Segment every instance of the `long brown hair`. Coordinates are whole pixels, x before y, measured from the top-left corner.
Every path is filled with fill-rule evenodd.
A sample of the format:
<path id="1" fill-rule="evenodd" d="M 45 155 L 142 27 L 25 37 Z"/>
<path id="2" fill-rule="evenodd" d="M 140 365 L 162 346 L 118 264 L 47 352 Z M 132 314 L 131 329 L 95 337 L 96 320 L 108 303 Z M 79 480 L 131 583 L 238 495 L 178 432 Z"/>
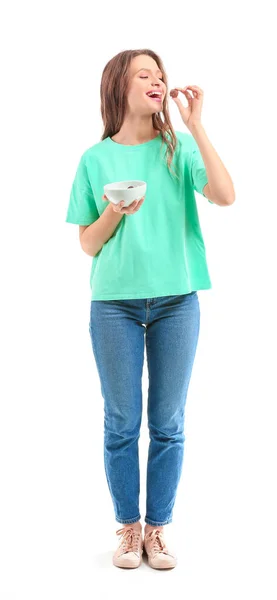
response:
<path id="1" fill-rule="evenodd" d="M 101 140 L 114 135 L 119 131 L 124 120 L 127 105 L 126 98 L 127 90 L 129 82 L 129 67 L 133 58 L 139 55 L 144 54 L 151 56 L 156 62 L 163 75 L 163 80 L 167 88 L 167 92 L 164 99 L 162 112 L 164 116 L 164 123 L 159 112 L 152 115 L 153 128 L 161 132 L 162 143 L 167 145 L 166 155 L 169 171 L 171 171 L 171 165 L 178 141 L 176 136 L 170 119 L 168 107 L 168 79 L 161 59 L 156 53 L 149 49 L 138 49 L 136 50 L 126 50 L 119 53 L 109 60 L 104 69 L 102 75 L 100 88 L 101 106 L 101 112 L 104 128 Z M 175 171 L 174 176 L 179 177 Z"/>

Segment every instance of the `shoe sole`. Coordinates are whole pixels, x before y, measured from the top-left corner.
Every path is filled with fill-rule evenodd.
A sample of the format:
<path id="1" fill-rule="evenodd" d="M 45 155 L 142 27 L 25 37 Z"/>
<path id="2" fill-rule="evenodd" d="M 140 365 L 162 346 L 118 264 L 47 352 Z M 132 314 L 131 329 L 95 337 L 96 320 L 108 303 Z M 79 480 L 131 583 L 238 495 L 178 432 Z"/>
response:
<path id="1" fill-rule="evenodd" d="M 142 557 L 141 555 L 139 562 L 135 561 L 131 561 L 128 563 L 123 559 L 122 561 L 120 557 L 113 557 L 113 562 L 114 566 L 125 568 L 136 568 L 140 566 L 142 562 Z"/>
<path id="2" fill-rule="evenodd" d="M 127 562 L 123 559 L 122 561 L 121 557 L 113 557 L 113 565 L 118 567 L 127 568 L 135 568 L 139 567 L 142 563 L 142 559 L 143 549 L 142 547 L 139 562 L 138 561 L 129 559 L 129 563 L 125 563 Z"/>
<path id="3" fill-rule="evenodd" d="M 151 568 L 158 569 L 171 569 L 177 566 L 177 559 L 173 559 L 171 563 L 167 562 L 163 564 L 162 563 L 159 565 L 154 565 L 152 562 L 150 557 L 149 557 L 146 549 L 144 545 L 144 551 L 148 558 L 148 563 Z"/>
<path id="4" fill-rule="evenodd" d="M 161 569 L 165 570 L 167 569 L 171 569 L 177 566 L 177 563 L 172 564 L 170 565 L 169 566 L 168 562 L 166 566 L 163 566 L 159 565 L 159 566 L 151 564 L 151 562 L 148 558 L 148 563 L 151 568 L 157 569 Z"/>

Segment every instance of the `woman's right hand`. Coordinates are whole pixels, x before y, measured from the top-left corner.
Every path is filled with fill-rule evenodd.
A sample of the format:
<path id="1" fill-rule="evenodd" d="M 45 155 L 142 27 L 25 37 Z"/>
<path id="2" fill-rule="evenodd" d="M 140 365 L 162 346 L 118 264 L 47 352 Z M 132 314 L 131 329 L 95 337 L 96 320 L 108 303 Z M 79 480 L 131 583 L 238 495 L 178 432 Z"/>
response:
<path id="1" fill-rule="evenodd" d="M 110 203 L 114 212 L 121 214 L 125 214 L 129 215 L 133 214 L 138 211 L 142 204 L 145 198 L 145 196 L 144 196 L 138 201 L 139 200 L 134 200 L 129 206 L 125 207 L 123 207 L 124 203 L 124 200 L 117 204 L 115 204 L 111 202 Z M 105 202 L 110 200 L 105 196 L 107 195 L 103 195 L 102 198 Z"/>

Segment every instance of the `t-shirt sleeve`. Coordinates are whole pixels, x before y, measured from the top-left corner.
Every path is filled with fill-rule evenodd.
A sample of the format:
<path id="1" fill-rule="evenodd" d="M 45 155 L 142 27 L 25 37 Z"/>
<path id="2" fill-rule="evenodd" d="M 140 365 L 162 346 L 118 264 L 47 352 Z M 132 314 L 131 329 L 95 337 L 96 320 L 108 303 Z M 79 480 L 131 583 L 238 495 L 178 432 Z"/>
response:
<path id="1" fill-rule="evenodd" d="M 89 225 L 98 219 L 100 215 L 97 208 L 94 196 L 88 176 L 86 162 L 84 154 L 83 154 L 79 162 L 72 185 L 66 215 L 66 222 L 82 225 Z"/>
<path id="2" fill-rule="evenodd" d="M 197 144 L 192 135 L 192 140 L 191 163 L 191 176 L 194 190 L 201 194 L 206 198 L 206 197 L 203 191 L 204 186 L 208 183 L 208 179 L 205 165 L 201 154 Z M 215 204 L 211 200 L 207 199 L 210 203 Z"/>

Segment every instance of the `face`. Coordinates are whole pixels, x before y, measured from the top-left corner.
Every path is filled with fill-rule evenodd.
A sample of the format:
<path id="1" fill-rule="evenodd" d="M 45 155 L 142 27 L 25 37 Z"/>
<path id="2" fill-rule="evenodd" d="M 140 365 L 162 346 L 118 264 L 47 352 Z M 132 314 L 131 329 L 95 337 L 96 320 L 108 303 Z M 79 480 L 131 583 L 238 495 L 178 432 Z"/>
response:
<path id="1" fill-rule="evenodd" d="M 140 55 L 132 59 L 130 67 L 129 76 L 128 101 L 128 107 L 130 112 L 137 114 L 150 114 L 162 111 L 163 103 L 166 93 L 166 86 L 163 80 L 163 74 L 160 70 L 155 60 L 151 57 L 147 55 Z M 150 92 L 157 92 L 157 96 L 146 95 Z"/>

